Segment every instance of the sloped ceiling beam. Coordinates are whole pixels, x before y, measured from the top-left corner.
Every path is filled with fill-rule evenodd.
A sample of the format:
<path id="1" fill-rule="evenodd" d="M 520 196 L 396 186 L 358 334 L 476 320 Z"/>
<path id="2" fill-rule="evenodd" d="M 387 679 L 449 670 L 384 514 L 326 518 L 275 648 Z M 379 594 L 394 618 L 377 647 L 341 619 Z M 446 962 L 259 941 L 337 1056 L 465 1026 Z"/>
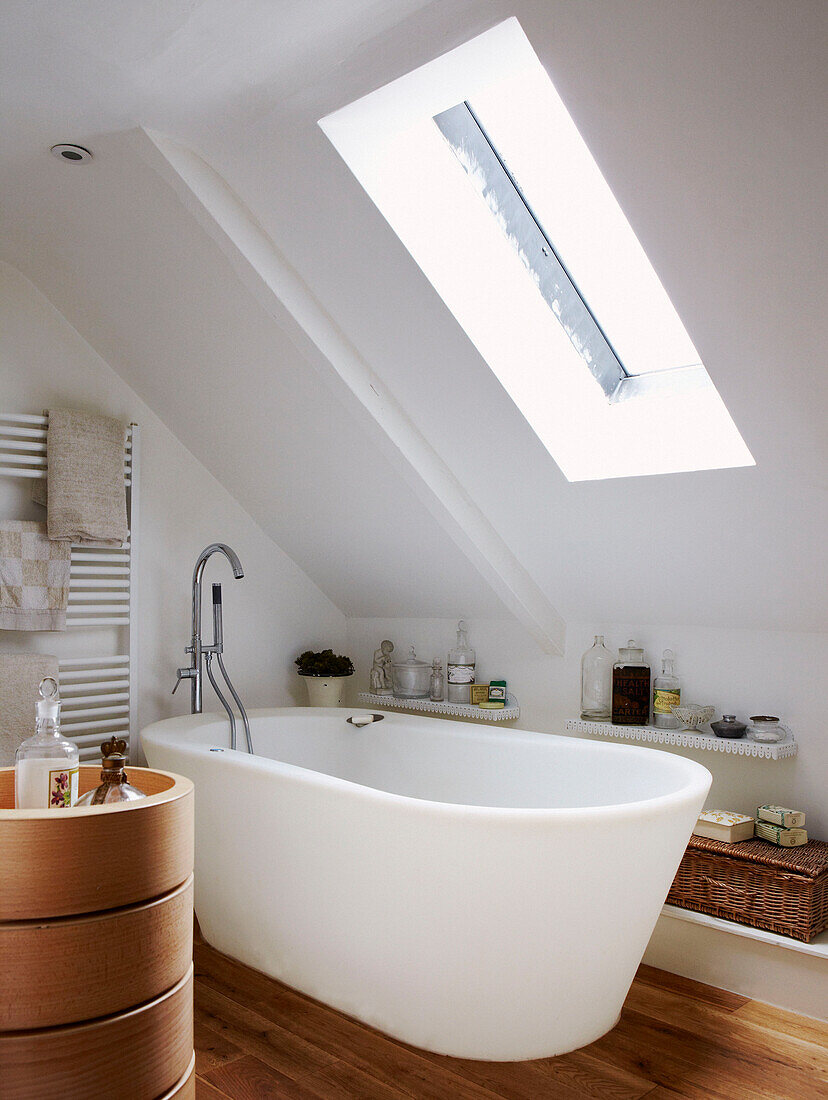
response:
<path id="1" fill-rule="evenodd" d="M 395 399 L 315 297 L 224 179 L 196 154 L 157 133 L 139 129 L 135 136 L 138 152 L 172 188 L 183 205 L 227 256 L 244 283 L 305 356 L 323 369 L 333 369 L 382 430 L 417 477 L 411 482 L 421 500 L 513 615 L 526 627 L 544 653 L 563 655 L 565 642 L 565 623 L 483 513 Z"/>

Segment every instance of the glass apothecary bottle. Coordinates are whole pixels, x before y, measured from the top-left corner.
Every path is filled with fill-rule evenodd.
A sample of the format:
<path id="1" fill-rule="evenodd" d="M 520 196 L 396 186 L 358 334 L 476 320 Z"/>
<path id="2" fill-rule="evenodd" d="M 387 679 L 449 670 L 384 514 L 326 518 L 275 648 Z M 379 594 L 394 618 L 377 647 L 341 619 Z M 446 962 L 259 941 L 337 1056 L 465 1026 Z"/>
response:
<path id="1" fill-rule="evenodd" d="M 674 655 L 672 650 L 664 649 L 662 659 L 662 673 L 653 680 L 653 723 L 656 727 L 668 729 L 675 729 L 679 727 L 679 721 L 672 712 L 672 708 L 681 705 L 681 689 L 680 682 L 674 671 Z"/>
<path id="2" fill-rule="evenodd" d="M 439 702 L 444 700 L 445 691 L 442 661 L 435 657 L 432 664 L 432 671 L 430 679 L 430 688 L 429 697 L 431 701 Z"/>
<path id="3" fill-rule="evenodd" d="M 637 646 L 634 640 L 630 639 L 625 647 L 619 649 L 619 659 L 613 664 L 612 695 L 612 723 L 622 725 L 647 725 L 649 719 L 650 699 L 650 668 L 645 662 L 643 649 Z"/>
<path id="4" fill-rule="evenodd" d="M 34 736 L 22 742 L 17 750 L 15 758 L 15 806 L 20 809 L 59 809 L 70 808 L 78 801 L 79 753 L 76 745 L 60 734 L 60 701 L 57 681 L 52 677 L 46 677 L 40 682 L 39 693 L 41 697 L 36 703 L 36 732 Z"/>
<path id="5" fill-rule="evenodd" d="M 613 656 L 604 644 L 604 636 L 596 635 L 592 646 L 584 653 L 581 663 L 581 719 L 593 721 L 610 721 L 612 702 L 612 686 Z"/>
<path id="6" fill-rule="evenodd" d="M 101 785 L 83 795 L 78 801 L 77 806 L 91 806 L 137 800 L 146 797 L 144 793 L 129 784 L 124 768 L 126 764 L 126 741 L 114 737 L 101 745 L 102 757 Z"/>
<path id="7" fill-rule="evenodd" d="M 475 651 L 469 644 L 467 634 L 467 624 L 461 620 L 458 624 L 455 647 L 448 653 L 447 672 L 447 681 L 448 701 L 455 703 L 469 703 L 470 699 L 469 685 L 475 682 L 475 672 L 476 656 Z"/>

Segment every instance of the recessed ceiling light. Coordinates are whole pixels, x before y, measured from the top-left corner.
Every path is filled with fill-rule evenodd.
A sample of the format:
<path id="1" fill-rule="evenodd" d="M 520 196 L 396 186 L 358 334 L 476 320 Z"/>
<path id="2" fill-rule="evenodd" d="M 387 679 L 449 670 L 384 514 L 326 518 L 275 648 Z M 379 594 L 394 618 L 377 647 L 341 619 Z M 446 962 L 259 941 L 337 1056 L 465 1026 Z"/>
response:
<path id="1" fill-rule="evenodd" d="M 78 145 L 61 143 L 51 147 L 52 154 L 60 159 L 70 163 L 81 163 L 91 161 L 93 154 L 87 149 Z"/>

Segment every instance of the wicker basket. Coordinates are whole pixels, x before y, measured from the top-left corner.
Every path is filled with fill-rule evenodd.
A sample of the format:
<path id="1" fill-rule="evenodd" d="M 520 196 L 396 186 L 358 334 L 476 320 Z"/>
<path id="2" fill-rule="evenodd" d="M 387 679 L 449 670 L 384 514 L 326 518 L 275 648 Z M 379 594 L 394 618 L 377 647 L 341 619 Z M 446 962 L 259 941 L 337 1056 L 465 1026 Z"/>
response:
<path id="1" fill-rule="evenodd" d="M 812 841 L 798 848 L 784 849 L 760 839 L 732 843 L 692 836 L 667 898 L 668 904 L 745 924 L 808 942 L 828 927 L 828 842 Z"/>

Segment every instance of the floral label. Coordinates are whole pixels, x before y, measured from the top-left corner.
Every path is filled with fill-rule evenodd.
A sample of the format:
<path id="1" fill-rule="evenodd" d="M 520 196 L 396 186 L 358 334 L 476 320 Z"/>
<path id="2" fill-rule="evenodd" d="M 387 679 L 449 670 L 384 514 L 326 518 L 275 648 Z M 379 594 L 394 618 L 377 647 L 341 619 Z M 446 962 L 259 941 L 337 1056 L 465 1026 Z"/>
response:
<path id="1" fill-rule="evenodd" d="M 69 808 L 77 802 L 78 792 L 79 767 L 72 769 L 54 769 L 49 771 L 49 808 Z"/>
<path id="2" fill-rule="evenodd" d="M 656 714 L 667 715 L 671 714 L 673 706 L 679 706 L 681 701 L 681 694 L 680 690 L 669 690 L 656 688 L 654 692 L 653 712 Z"/>

